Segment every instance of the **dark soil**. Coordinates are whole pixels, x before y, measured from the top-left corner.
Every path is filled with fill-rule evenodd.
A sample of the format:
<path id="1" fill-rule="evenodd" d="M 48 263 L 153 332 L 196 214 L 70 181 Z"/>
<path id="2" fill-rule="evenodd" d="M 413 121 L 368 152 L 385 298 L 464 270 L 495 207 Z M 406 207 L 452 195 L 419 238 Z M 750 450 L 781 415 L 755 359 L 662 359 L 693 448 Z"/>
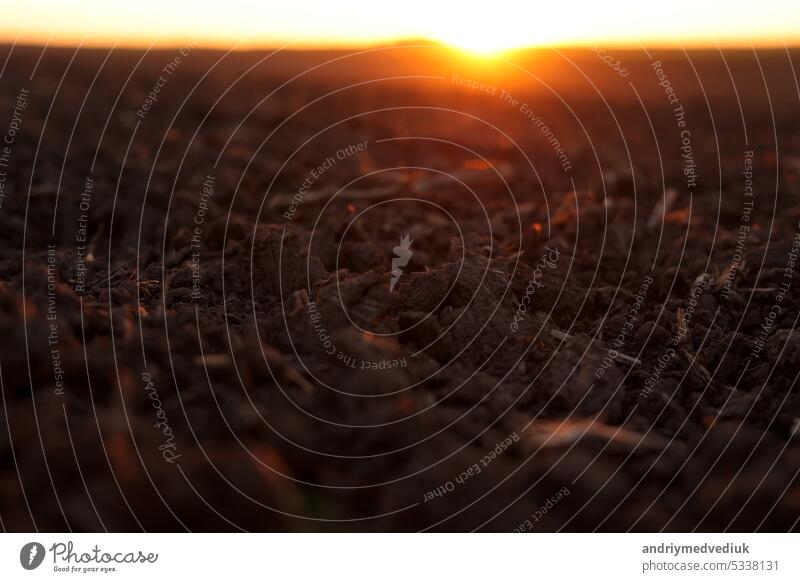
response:
<path id="1" fill-rule="evenodd" d="M 174 52 L 139 53 L 5 47 L 0 56 L 0 134 L 19 121 L 9 152 L 0 213 L 0 380 L 0 523 L 5 530 L 469 531 L 794 530 L 800 518 L 800 419 L 797 252 L 800 247 L 800 131 L 795 52 L 657 54 L 679 100 L 671 104 L 647 54 L 621 52 L 632 76 L 623 79 L 592 53 L 556 54 L 523 62 L 534 78 L 504 63 L 470 69 L 439 54 L 396 48 L 300 72 L 343 54 L 297 53 L 262 61 L 266 54 L 187 53 L 144 115 L 137 115 Z M 498 92 L 471 90 L 451 79 L 487 79 Z M 393 265 L 406 248 L 411 252 L 391 289 Z"/>

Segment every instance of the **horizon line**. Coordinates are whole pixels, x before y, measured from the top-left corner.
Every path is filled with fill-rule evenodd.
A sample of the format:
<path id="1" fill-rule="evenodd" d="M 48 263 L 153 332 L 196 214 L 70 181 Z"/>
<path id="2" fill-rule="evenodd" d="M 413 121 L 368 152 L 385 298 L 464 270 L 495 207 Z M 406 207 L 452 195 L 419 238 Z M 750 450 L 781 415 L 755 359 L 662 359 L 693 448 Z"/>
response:
<path id="1" fill-rule="evenodd" d="M 63 49 L 155 51 L 174 50 L 191 45 L 193 50 L 245 52 L 279 51 L 283 52 L 358 51 L 390 47 L 429 48 L 440 48 L 457 52 L 464 52 L 460 48 L 435 39 L 406 37 L 402 38 L 368 41 L 329 41 L 317 42 L 289 41 L 248 41 L 237 43 L 205 39 L 199 41 L 190 37 L 179 37 L 166 41 L 156 40 L 148 43 L 142 39 L 85 39 L 50 39 L 43 41 L 27 39 L 20 41 L 19 37 L 0 36 L 0 46 L 16 48 L 46 48 Z M 508 54 L 541 50 L 590 50 L 593 46 L 607 49 L 623 51 L 658 50 L 690 51 L 715 50 L 743 51 L 756 50 L 779 50 L 800 48 L 800 38 L 788 40 L 781 38 L 780 40 L 768 39 L 753 41 L 726 39 L 719 41 L 709 41 L 690 39 L 684 41 L 659 39 L 640 41 L 591 41 L 579 42 L 571 41 L 534 44 L 506 49 L 498 52 Z"/>

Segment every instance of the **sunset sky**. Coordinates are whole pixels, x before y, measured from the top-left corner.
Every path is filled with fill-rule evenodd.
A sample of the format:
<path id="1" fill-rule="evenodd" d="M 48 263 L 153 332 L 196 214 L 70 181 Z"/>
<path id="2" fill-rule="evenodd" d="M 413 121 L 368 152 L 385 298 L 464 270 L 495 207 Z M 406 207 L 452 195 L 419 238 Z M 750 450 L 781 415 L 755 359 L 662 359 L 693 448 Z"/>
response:
<path id="1" fill-rule="evenodd" d="M 260 1 L 248 0 L 205 1 L 201 0 L 34 0 L 6 3 L 0 22 L 0 42 L 34 44 L 107 46 L 119 41 L 120 46 L 178 45 L 189 41 L 205 46 L 253 48 L 274 47 L 291 42 L 295 48 L 342 46 L 352 47 L 410 39 L 428 39 L 482 52 L 531 46 L 596 43 L 607 45 L 659 45 L 680 43 L 684 45 L 767 46 L 800 43 L 800 2 L 794 0 L 728 1 L 676 0 L 654 3 L 637 0 L 526 2 L 495 0 L 488 2 L 437 2 L 430 0 L 407 0 L 401 3 L 362 2 L 351 0 Z"/>

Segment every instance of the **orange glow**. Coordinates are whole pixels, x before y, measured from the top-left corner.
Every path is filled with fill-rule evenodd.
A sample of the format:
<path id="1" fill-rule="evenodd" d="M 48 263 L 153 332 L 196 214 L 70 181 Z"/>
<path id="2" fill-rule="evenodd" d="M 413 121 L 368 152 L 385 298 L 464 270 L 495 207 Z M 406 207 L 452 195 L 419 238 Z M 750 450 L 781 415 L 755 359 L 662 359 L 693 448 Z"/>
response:
<path id="1" fill-rule="evenodd" d="M 515 39 L 501 33 L 496 33 L 487 31 L 482 34 L 476 34 L 476 29 L 456 29 L 440 34 L 437 40 L 474 56 L 499 56 L 512 49 L 523 48 L 531 44 L 523 39 Z M 478 22 L 473 25 L 479 26 Z"/>
<path id="2" fill-rule="evenodd" d="M 541 3 L 533 3 L 528 5 L 500 0 L 496 0 L 489 5 L 489 9 L 464 3 L 459 9 L 454 9 L 446 4 L 429 9 L 424 32 L 428 37 L 475 56 L 498 56 L 509 50 L 560 42 L 568 39 L 567 31 L 562 27 L 537 30 L 534 22 L 542 23 L 547 19 L 558 18 L 558 15 Z"/>
<path id="3" fill-rule="evenodd" d="M 121 47 L 174 46 L 238 47 L 244 49 L 277 47 L 288 44 L 293 48 L 355 48 L 419 38 L 444 43 L 476 55 L 495 55 L 506 50 L 527 47 L 597 44 L 604 46 L 674 45 L 678 43 L 687 46 L 759 46 L 792 44 L 800 40 L 800 3 L 783 0 L 761 0 L 757 5 L 745 0 L 729 0 L 725 3 L 676 0 L 656 5 L 638 0 L 613 0 L 591 3 L 584 0 L 560 0 L 555 3 L 496 0 L 486 3 L 408 0 L 397 7 L 351 0 L 258 3 L 251 0 L 169 0 L 73 0 L 40 0 L 36 2 L 14 2 L 5 7 L 0 22 L 0 42 L 92 46 L 116 44 Z"/>

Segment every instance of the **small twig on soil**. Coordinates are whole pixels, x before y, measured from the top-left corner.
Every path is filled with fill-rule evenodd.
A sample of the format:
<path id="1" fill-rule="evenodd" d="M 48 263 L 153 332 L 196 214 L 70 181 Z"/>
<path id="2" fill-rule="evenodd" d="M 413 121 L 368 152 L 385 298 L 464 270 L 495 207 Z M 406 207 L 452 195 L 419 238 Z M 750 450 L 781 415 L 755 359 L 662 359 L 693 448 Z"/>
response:
<path id="1" fill-rule="evenodd" d="M 615 359 L 621 360 L 633 366 L 640 365 L 641 361 L 637 358 L 632 357 L 617 351 L 616 354 L 617 354 Z"/>
<path id="2" fill-rule="evenodd" d="M 719 293 L 727 284 L 730 279 L 731 285 L 732 285 L 737 273 L 741 273 L 745 271 L 746 267 L 746 262 L 743 258 L 738 264 L 732 261 L 721 274 L 717 273 L 717 276 L 714 277 L 714 291 Z"/>
<path id="3" fill-rule="evenodd" d="M 314 387 L 303 375 L 299 373 L 283 355 L 273 348 L 262 344 L 262 350 L 269 366 L 276 368 L 277 372 L 285 379 L 293 383 L 300 388 L 307 394 L 312 394 L 314 391 Z"/>
<path id="4" fill-rule="evenodd" d="M 700 286 L 701 280 L 704 284 L 704 287 L 708 285 L 714 278 L 708 273 L 700 273 L 695 279 L 693 283 L 692 287 L 696 289 Z"/>
<path id="5" fill-rule="evenodd" d="M 217 354 L 207 354 L 194 357 L 194 363 L 197 365 L 203 365 L 207 367 L 225 367 L 230 365 L 231 361 L 229 355 L 225 353 L 221 353 Z"/>
<path id="6" fill-rule="evenodd" d="M 109 283 L 116 277 L 124 273 L 128 264 L 133 261 L 127 261 L 120 264 L 115 267 L 108 272 L 107 277 L 96 280 L 90 283 L 91 286 L 98 286 L 105 285 Z"/>
<path id="7" fill-rule="evenodd" d="M 664 193 L 664 196 L 660 199 L 653 209 L 647 223 L 647 227 L 652 229 L 663 221 L 674 203 L 678 194 L 677 190 L 673 188 L 667 188 Z"/>
<path id="8" fill-rule="evenodd" d="M 685 349 L 681 350 L 681 352 L 689 364 L 690 368 L 692 368 L 697 376 L 701 379 L 703 383 L 709 386 L 714 386 L 714 384 L 711 373 L 699 361 L 697 356 L 690 353 Z"/>
<path id="9" fill-rule="evenodd" d="M 622 353 L 618 351 L 615 351 L 617 356 L 613 359 L 619 360 L 633 366 L 640 365 L 641 361 L 637 358 L 632 357 Z M 574 336 L 571 335 L 556 329 L 551 329 L 550 334 L 557 339 L 562 340 L 574 339 Z"/>
<path id="10" fill-rule="evenodd" d="M 668 444 L 666 440 L 651 434 L 642 434 L 623 427 L 612 426 L 594 419 L 577 419 L 560 421 L 534 421 L 526 431 L 526 439 L 529 446 L 534 447 L 548 447 L 569 446 L 581 440 L 594 440 L 608 443 L 628 451 L 639 449 L 644 450 L 661 450 Z"/>

